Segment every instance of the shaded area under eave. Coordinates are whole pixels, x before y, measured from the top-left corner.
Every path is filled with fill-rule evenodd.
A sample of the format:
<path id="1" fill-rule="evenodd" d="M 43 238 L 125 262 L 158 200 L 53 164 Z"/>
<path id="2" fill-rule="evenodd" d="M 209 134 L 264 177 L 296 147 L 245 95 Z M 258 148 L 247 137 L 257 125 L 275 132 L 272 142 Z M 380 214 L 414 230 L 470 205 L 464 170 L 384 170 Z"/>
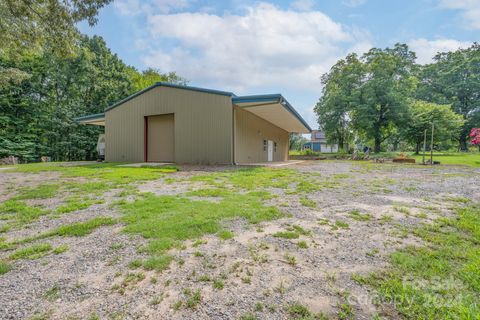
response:
<path id="1" fill-rule="evenodd" d="M 281 94 L 268 94 L 266 95 L 240 96 L 233 97 L 232 100 L 233 104 L 238 107 L 250 112 L 286 131 L 292 133 L 310 133 L 311 129 L 304 119 L 302 118 L 290 104 Z"/>
<path id="2" fill-rule="evenodd" d="M 98 114 L 94 114 L 76 118 L 74 120 L 79 123 L 83 124 L 96 125 L 101 126 L 105 126 L 105 115 L 104 113 L 100 113 Z"/>

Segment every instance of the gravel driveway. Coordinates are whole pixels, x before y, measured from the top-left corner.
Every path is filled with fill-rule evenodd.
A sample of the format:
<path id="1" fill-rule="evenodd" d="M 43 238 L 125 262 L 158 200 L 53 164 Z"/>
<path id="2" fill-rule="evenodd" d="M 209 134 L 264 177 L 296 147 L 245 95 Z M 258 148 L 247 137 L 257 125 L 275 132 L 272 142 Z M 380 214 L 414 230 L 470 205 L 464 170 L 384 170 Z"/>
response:
<path id="1" fill-rule="evenodd" d="M 0 319 L 242 319 L 290 319 L 296 316 L 290 307 L 295 304 L 302 304 L 312 313 L 322 313 L 333 320 L 347 313 L 347 318 L 369 319 L 378 313 L 374 304 L 375 292 L 357 283 L 353 278 L 383 269 L 388 265 L 388 254 L 407 245 L 421 245 L 421 241 L 404 231 L 422 223 L 429 223 L 438 217 L 452 215 L 452 206 L 463 199 L 480 200 L 480 169 L 456 166 L 424 167 L 420 166 L 326 161 L 307 161 L 287 167 L 318 179 L 335 178 L 336 185 L 312 192 L 303 198 L 276 188 L 269 190 L 278 197 L 267 200 L 267 204 L 276 206 L 285 214 L 282 218 L 253 225 L 242 219 L 227 220 L 224 225 L 235 234 L 231 239 L 223 240 L 214 235 L 206 235 L 199 241 L 186 241 L 183 247 L 170 250 L 175 259 L 168 269 L 160 273 L 135 267 L 131 262 L 146 257 L 141 249 L 146 243 L 146 239 L 123 232 L 122 222 L 101 227 L 82 237 L 51 237 L 18 245 L 16 249 L 47 242 L 53 248 L 69 246 L 65 252 L 50 253 L 36 259 L 19 259 L 12 262 L 12 270 L 0 276 Z M 117 194 L 122 190 L 113 190 L 103 195 L 104 202 L 95 204 L 85 209 L 58 216 L 46 215 L 27 225 L 0 233 L 3 243 L 9 243 L 37 235 L 62 225 L 85 221 L 97 217 L 122 218 L 114 204 L 123 198 Z M 162 178 L 135 185 L 139 191 L 170 195 L 183 194 L 189 190 L 203 188 L 202 183 L 187 180 L 193 176 L 232 169 L 228 167 L 189 167 Z M 14 197 L 19 186 L 37 186 L 45 183 L 76 180 L 52 172 L 19 173 L 0 171 L 0 202 Z M 273 234 L 290 230 L 302 230 L 298 238 L 277 237 Z M 36 202 L 48 207 L 56 207 L 64 195 Z M 11 248 L 2 248 L 0 240 L 0 259 L 8 260 L 12 253 Z M 185 307 L 197 291 L 202 293 L 195 306 Z M 393 310 L 389 318 L 398 318 Z"/>

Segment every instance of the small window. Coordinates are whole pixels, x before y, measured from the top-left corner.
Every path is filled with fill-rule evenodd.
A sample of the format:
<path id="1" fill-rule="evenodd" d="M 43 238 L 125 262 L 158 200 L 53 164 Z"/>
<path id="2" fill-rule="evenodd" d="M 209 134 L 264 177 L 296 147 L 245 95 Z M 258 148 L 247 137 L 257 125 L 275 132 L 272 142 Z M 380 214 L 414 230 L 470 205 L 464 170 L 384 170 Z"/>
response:
<path id="1" fill-rule="evenodd" d="M 267 151 L 267 147 L 268 143 L 267 140 L 263 140 L 263 151 Z"/>
<path id="2" fill-rule="evenodd" d="M 274 152 L 278 151 L 277 150 L 277 144 L 278 143 L 274 142 Z"/>

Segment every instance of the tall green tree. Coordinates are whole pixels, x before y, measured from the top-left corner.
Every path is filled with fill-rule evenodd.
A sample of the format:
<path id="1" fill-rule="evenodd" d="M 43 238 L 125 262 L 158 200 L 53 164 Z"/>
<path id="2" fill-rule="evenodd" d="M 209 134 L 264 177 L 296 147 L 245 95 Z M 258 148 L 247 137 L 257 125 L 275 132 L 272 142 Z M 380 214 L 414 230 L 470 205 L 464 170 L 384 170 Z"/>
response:
<path id="1" fill-rule="evenodd" d="M 45 55 L 44 60 L 47 66 L 48 74 L 48 80 L 44 88 L 48 94 L 45 100 L 50 116 L 50 120 L 43 123 L 44 134 L 49 146 L 48 154 L 56 160 L 67 160 L 92 157 L 97 138 L 100 128 L 91 126 L 79 126 L 73 119 L 81 115 L 103 112 L 106 107 L 124 98 L 133 92 L 133 87 L 128 72 L 129 67 L 122 62 L 119 58 L 108 49 L 105 42 L 101 37 L 95 36 L 91 38 L 82 35 L 79 42 L 79 50 L 73 57 L 65 58 L 59 58 L 54 55 Z"/>
<path id="2" fill-rule="evenodd" d="M 0 88 L 0 158 L 3 157 L 13 155 L 26 160 L 32 160 L 46 151 L 43 139 L 41 137 L 43 132 L 40 128 L 41 124 L 49 119 L 46 111 L 45 104 L 42 102 L 46 95 L 43 89 L 44 77 L 46 70 L 44 62 L 39 57 L 33 56 L 25 56 L 22 60 L 13 62 L 5 59 L 0 56 L 0 67 L 17 69 L 32 75 L 28 80 L 19 82 L 11 80 Z"/>
<path id="3" fill-rule="evenodd" d="M 421 77 L 421 84 L 419 88 L 417 97 L 429 101 L 441 104 L 451 104 L 455 112 L 462 115 L 465 121 L 458 137 L 459 147 L 462 150 L 467 150 L 468 135 L 472 127 L 480 126 L 480 44 L 474 43 L 471 47 L 451 52 L 440 53 L 435 56 L 434 63 L 428 65 L 422 70 Z"/>
<path id="4" fill-rule="evenodd" d="M 417 155 L 420 151 L 424 141 L 424 132 L 427 131 L 428 137 L 427 142 L 430 146 L 432 123 L 434 126 L 434 143 L 455 141 L 464 123 L 463 117 L 452 110 L 450 105 L 440 105 L 418 100 L 413 100 L 409 105 L 409 115 L 407 123 L 401 129 L 401 135 L 403 139 L 414 146 Z"/>
<path id="5" fill-rule="evenodd" d="M 301 150 L 302 147 L 304 143 L 308 142 L 308 140 L 301 134 L 295 133 L 291 133 L 289 136 L 289 150 Z"/>
<path id="6" fill-rule="evenodd" d="M 156 69 L 150 68 L 140 72 L 134 68 L 130 68 L 129 72 L 133 87 L 133 91 L 139 91 L 144 89 L 158 82 L 166 82 L 174 84 L 183 85 L 187 85 L 187 80 L 177 75 L 175 72 L 163 73 Z"/>
<path id="7" fill-rule="evenodd" d="M 374 140 L 374 152 L 379 152 L 384 141 L 396 132 L 396 128 L 404 124 L 407 118 L 408 110 L 408 99 L 414 91 L 417 81 L 414 76 L 415 68 L 415 54 L 404 44 L 398 44 L 393 48 L 380 49 L 374 48 L 364 54 L 360 59 L 354 54 L 348 56 L 345 60 L 341 60 L 333 67 L 331 71 L 321 78 L 324 86 L 323 95 L 315 109 L 318 117 L 320 126 L 326 131 L 328 137 L 341 143 L 351 129 L 357 134 L 366 140 Z"/>
<path id="8" fill-rule="evenodd" d="M 0 120 L 1 124 L 0 157 L 14 155 L 26 160 L 34 160 L 43 155 L 50 156 L 55 160 L 89 159 L 93 157 L 97 138 L 101 129 L 93 126 L 80 126 L 73 119 L 80 115 L 102 112 L 109 105 L 133 93 L 133 87 L 129 72 L 130 68 L 108 49 L 102 38 L 96 36 L 91 38 L 84 36 L 79 39 L 78 52 L 73 56 L 64 58 L 51 54 L 24 56 L 20 59 L 10 60 L 0 58 L 0 66 L 20 69 L 32 76 L 18 84 L 12 80 L 0 90 Z"/>
<path id="9" fill-rule="evenodd" d="M 408 109 L 408 99 L 413 92 L 417 81 L 413 75 L 414 69 L 415 54 L 404 44 L 397 44 L 394 48 L 380 49 L 374 48 L 362 56 L 363 67 L 364 71 L 359 89 L 360 92 L 356 94 L 357 99 L 352 105 L 351 117 L 353 126 L 359 133 L 374 140 L 374 152 L 380 152 L 382 143 L 394 132 L 396 127 L 404 125 L 407 119 Z"/>
<path id="10" fill-rule="evenodd" d="M 351 120 L 349 114 L 352 109 L 354 104 L 359 100 L 361 82 L 364 71 L 363 65 L 356 54 L 350 54 L 344 59 L 338 61 L 331 69 L 329 73 L 323 75 L 321 80 L 323 85 L 322 96 L 314 109 L 316 113 L 318 122 L 320 126 L 325 133 L 328 141 L 334 143 L 338 143 L 340 149 L 343 149 L 352 136 Z"/>
<path id="11" fill-rule="evenodd" d="M 112 1 L 110 0 L 0 0 L 0 55 L 4 58 L 19 58 L 26 54 L 41 54 L 45 49 L 59 56 L 67 56 L 75 53 L 77 41 L 79 34 L 76 28 L 76 23 L 86 20 L 90 25 L 94 25 L 97 21 L 98 10 Z M 2 67 L 0 71 L 0 87 L 6 85 L 11 79 L 18 82 L 31 76 L 20 69 L 12 67 L 8 68 Z"/>

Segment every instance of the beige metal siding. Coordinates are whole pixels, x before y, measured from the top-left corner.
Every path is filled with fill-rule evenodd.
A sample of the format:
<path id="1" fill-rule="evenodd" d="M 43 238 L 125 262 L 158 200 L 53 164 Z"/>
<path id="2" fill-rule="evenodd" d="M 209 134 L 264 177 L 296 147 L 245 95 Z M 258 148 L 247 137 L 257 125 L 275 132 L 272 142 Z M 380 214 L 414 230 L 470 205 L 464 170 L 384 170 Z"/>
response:
<path id="1" fill-rule="evenodd" d="M 288 154 L 289 136 L 288 132 L 253 114 L 249 112 L 238 107 L 234 107 L 235 113 L 234 117 L 235 121 L 235 157 L 236 163 L 247 163 L 266 162 L 268 156 L 267 151 L 263 147 L 263 140 L 271 140 L 277 143 L 276 151 L 273 154 L 273 161 L 284 161 L 288 160 Z"/>
<path id="2" fill-rule="evenodd" d="M 147 130 L 147 161 L 154 162 L 174 162 L 174 152 L 175 148 L 174 143 L 174 114 L 167 114 L 169 115 L 151 116 L 147 117 L 148 121 Z"/>
<path id="3" fill-rule="evenodd" d="M 232 110 L 231 97 L 215 94 L 160 86 L 152 89 L 106 112 L 105 116 L 106 126 L 106 161 L 144 162 L 144 117 L 153 115 L 174 114 L 175 150 L 175 162 L 182 163 L 222 164 L 227 163 L 232 163 Z"/>

